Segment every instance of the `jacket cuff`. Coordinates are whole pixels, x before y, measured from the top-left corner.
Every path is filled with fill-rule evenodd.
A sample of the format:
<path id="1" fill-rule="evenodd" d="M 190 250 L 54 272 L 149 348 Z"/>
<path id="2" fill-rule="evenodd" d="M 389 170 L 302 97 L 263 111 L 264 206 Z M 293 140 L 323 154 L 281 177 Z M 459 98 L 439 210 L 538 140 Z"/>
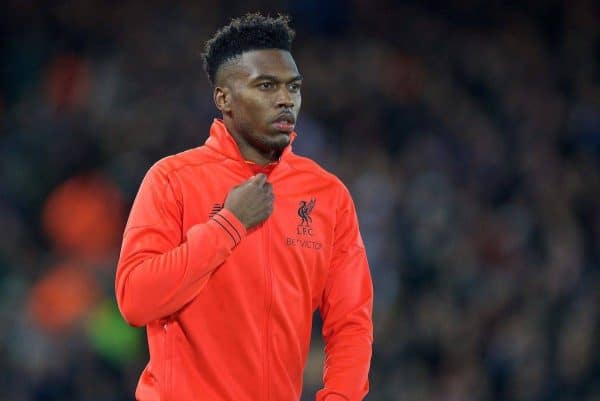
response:
<path id="1" fill-rule="evenodd" d="M 238 245 L 241 241 L 246 235 L 246 230 L 245 226 L 241 222 L 232 212 L 226 209 L 223 209 L 210 218 L 215 223 L 228 234 L 232 241 L 232 248 Z"/>

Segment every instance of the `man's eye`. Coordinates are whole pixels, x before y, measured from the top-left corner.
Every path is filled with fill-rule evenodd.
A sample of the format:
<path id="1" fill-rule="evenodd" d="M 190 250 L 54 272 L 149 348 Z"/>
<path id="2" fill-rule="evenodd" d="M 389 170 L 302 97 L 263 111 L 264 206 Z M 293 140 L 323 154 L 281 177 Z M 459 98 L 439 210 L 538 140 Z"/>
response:
<path id="1" fill-rule="evenodd" d="M 271 82 L 264 82 L 260 84 L 260 87 L 263 89 L 269 89 L 273 87 L 273 83 Z"/>
<path id="2" fill-rule="evenodd" d="M 301 85 L 297 83 L 296 83 L 289 85 L 290 89 L 290 90 L 295 91 L 299 91 L 301 87 Z"/>

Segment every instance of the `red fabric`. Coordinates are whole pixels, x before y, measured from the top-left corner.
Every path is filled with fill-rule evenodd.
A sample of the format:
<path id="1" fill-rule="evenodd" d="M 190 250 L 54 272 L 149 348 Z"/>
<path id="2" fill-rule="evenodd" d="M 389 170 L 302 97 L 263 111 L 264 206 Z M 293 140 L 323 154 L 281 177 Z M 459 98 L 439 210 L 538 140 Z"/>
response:
<path id="1" fill-rule="evenodd" d="M 332 393 L 331 393 L 321 399 L 324 401 L 347 401 L 347 399 L 345 397 L 338 394 Z"/>
<path id="2" fill-rule="evenodd" d="M 319 308 L 323 318 L 323 334 L 326 344 L 324 387 L 317 395 L 318 400 L 361 401 L 367 393 L 372 341 L 372 282 L 352 200 L 343 183 L 310 160 L 293 154 L 289 145 L 269 174 L 275 196 L 274 212 L 263 224 L 247 232 L 231 211 L 222 210 L 210 218 L 211 211 L 218 210 L 230 189 L 254 175 L 252 168 L 243 160 L 234 141 L 221 121 L 215 119 L 206 145 L 161 160 L 151 168 L 143 181 L 131 211 L 125 232 L 116 278 L 116 293 L 120 311 L 130 324 L 147 327 L 150 360 L 139 381 L 136 396 L 137 400 L 272 401 L 300 399 L 302 375 L 309 347 L 313 311 Z"/>
<path id="3" fill-rule="evenodd" d="M 273 162 L 263 166 L 260 165 L 250 161 L 245 161 L 245 162 L 251 169 L 253 173 L 253 174 L 257 174 L 261 173 L 266 175 L 268 176 L 278 164 L 278 162 Z"/>

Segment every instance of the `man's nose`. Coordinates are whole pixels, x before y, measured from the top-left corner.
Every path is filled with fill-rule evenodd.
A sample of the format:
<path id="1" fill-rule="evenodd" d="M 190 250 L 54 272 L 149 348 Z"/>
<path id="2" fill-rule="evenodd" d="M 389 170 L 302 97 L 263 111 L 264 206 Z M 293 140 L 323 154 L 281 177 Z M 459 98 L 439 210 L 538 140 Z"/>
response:
<path id="1" fill-rule="evenodd" d="M 286 108 L 293 108 L 294 106 L 294 102 L 292 97 L 287 88 L 283 88 L 283 89 L 279 91 L 277 99 L 277 106 L 281 108 L 281 107 Z"/>

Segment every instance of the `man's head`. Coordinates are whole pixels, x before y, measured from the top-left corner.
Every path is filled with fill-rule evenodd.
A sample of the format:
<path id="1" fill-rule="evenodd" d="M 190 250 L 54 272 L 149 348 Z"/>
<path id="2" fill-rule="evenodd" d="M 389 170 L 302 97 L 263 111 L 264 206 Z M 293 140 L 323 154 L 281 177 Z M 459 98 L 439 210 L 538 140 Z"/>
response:
<path id="1" fill-rule="evenodd" d="M 290 53 L 294 32 L 288 25 L 288 18 L 281 16 L 276 18 L 266 17 L 259 14 L 249 14 L 243 17 L 232 20 L 230 24 L 221 29 L 206 45 L 204 56 L 205 69 L 214 88 L 214 100 L 217 107 L 223 114 L 225 123 L 238 143 L 244 156 L 254 156 L 253 151 L 269 159 L 274 159 L 289 142 L 301 102 L 300 88 L 301 78 L 293 58 Z"/>

